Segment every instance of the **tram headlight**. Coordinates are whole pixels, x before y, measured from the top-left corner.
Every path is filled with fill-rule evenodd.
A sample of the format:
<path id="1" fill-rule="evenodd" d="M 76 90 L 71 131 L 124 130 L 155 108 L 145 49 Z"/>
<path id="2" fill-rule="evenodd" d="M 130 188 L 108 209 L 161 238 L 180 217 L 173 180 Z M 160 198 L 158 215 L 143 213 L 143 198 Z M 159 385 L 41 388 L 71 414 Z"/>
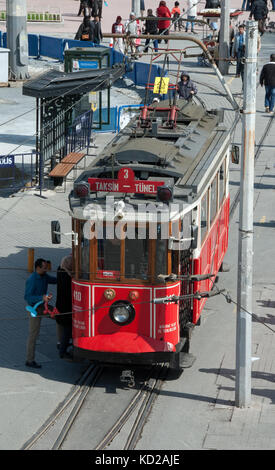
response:
<path id="1" fill-rule="evenodd" d="M 126 301 L 115 301 L 110 308 L 109 313 L 111 320 L 115 323 L 120 325 L 124 325 L 128 324 L 132 322 L 135 316 L 135 310 L 133 306 L 133 305 Z"/>

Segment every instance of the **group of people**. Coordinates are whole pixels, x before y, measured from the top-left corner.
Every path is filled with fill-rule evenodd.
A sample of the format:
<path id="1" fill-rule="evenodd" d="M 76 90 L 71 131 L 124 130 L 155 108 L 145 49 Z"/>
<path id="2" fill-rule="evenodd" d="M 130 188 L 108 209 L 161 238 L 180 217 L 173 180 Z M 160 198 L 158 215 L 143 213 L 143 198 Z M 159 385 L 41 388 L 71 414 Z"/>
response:
<path id="1" fill-rule="evenodd" d="M 57 331 L 59 354 L 60 358 L 66 358 L 71 359 L 72 357 L 69 351 L 70 342 L 72 337 L 72 288 L 71 284 L 72 278 L 72 256 L 70 255 L 63 258 L 58 268 L 56 277 L 48 274 L 48 262 L 42 258 L 38 258 L 35 262 L 34 271 L 26 282 L 24 298 L 28 305 L 33 307 L 40 302 L 42 303 L 36 308 L 37 316 L 29 315 L 29 331 L 27 345 L 26 366 L 33 368 L 42 368 L 35 360 L 35 354 L 36 342 L 40 331 L 41 321 L 44 314 L 45 304 L 51 301 L 53 295 L 48 293 L 48 284 L 57 284 L 56 301 L 56 308 L 59 313 L 55 316 L 57 327 Z M 53 306 L 48 306 L 49 311 L 53 310 Z"/>

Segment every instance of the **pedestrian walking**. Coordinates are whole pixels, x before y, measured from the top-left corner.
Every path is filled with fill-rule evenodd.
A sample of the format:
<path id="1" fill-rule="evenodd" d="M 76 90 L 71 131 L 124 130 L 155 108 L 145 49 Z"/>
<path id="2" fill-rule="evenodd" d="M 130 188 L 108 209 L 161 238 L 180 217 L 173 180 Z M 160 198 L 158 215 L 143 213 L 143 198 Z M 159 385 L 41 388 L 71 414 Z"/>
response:
<path id="1" fill-rule="evenodd" d="M 249 19 L 253 19 L 251 18 L 254 17 L 255 21 L 258 21 L 258 29 L 261 35 L 263 35 L 265 30 L 265 23 L 268 13 L 268 9 L 265 1 L 263 0 L 254 0 L 252 1 L 251 12 L 249 18 Z"/>
<path id="2" fill-rule="evenodd" d="M 140 9 L 141 15 L 143 18 L 145 11 L 145 4 L 144 0 L 140 0 Z"/>
<path id="3" fill-rule="evenodd" d="M 250 11 L 251 9 L 251 0 L 243 0 L 242 6 L 241 10 Z"/>
<path id="4" fill-rule="evenodd" d="M 197 5 L 198 1 L 196 0 L 187 0 L 187 20 L 186 25 L 185 32 L 188 32 L 190 21 L 191 23 L 191 32 L 196 34 L 196 32 L 194 30 L 194 20 L 196 19 L 197 15 Z"/>
<path id="5" fill-rule="evenodd" d="M 91 26 L 91 21 L 89 16 L 85 16 L 82 23 L 79 27 L 74 39 L 76 40 L 87 41 L 92 41 L 93 39 L 93 34 Z"/>
<path id="6" fill-rule="evenodd" d="M 61 339 L 60 343 L 59 354 L 60 358 L 72 358 L 71 354 L 67 350 L 70 344 L 70 341 L 72 337 L 72 255 L 63 258 L 57 271 L 57 288 L 56 307 L 60 313 L 55 316 L 56 321 L 61 331 Z"/>
<path id="7" fill-rule="evenodd" d="M 113 23 L 112 28 L 112 33 L 115 34 L 124 34 L 125 32 L 124 25 L 122 24 L 122 20 L 121 16 L 117 16 L 115 23 Z M 115 50 L 120 51 L 118 52 L 124 53 L 124 43 L 123 38 L 114 38 L 113 46 Z"/>
<path id="8" fill-rule="evenodd" d="M 175 31 L 176 31 L 178 27 L 179 32 L 181 30 L 179 22 L 179 18 L 181 15 L 181 11 L 179 5 L 180 5 L 178 1 L 176 1 L 172 10 L 171 9 L 171 14 L 173 18 L 174 30 Z"/>
<path id="9" fill-rule="evenodd" d="M 233 45 L 232 54 L 233 57 L 236 58 L 237 63 L 236 72 L 236 77 L 240 77 L 241 70 L 242 66 L 241 62 L 243 55 L 243 47 L 245 43 L 246 34 L 244 25 L 239 25 L 238 32 L 235 36 Z"/>
<path id="10" fill-rule="evenodd" d="M 33 307 L 40 301 L 48 302 L 52 298 L 52 294 L 48 294 L 48 284 L 57 284 L 57 279 L 47 273 L 48 266 L 47 261 L 39 257 L 35 262 L 35 270 L 27 280 L 26 282 L 24 298 L 28 304 Z M 27 349 L 26 366 L 34 368 L 41 368 L 41 365 L 35 361 L 35 349 L 36 343 L 40 330 L 42 316 L 44 308 L 44 304 L 41 304 L 37 309 L 38 315 L 35 317 L 29 316 L 29 331 L 27 343 Z"/>
<path id="11" fill-rule="evenodd" d="M 177 87 L 177 91 L 179 95 L 179 98 L 182 98 L 188 101 L 190 101 L 193 97 L 193 96 L 197 94 L 197 88 L 193 81 L 190 78 L 189 73 L 184 71 L 181 75 L 181 79 L 179 83 L 178 81 Z"/>
<path id="12" fill-rule="evenodd" d="M 103 38 L 103 36 L 101 28 L 101 24 L 99 16 L 95 16 L 93 20 L 90 24 L 92 33 L 92 42 L 95 44 L 100 44 Z"/>
<path id="13" fill-rule="evenodd" d="M 91 8 L 91 16 L 94 17 L 98 16 L 100 20 L 102 19 L 102 15 L 103 1 L 101 0 L 89 0 Z"/>
<path id="14" fill-rule="evenodd" d="M 137 35 L 138 33 L 138 24 L 136 20 L 136 16 L 135 16 L 134 12 L 131 12 L 129 16 L 129 21 L 128 19 L 125 23 L 125 33 L 131 35 Z M 137 49 L 136 40 L 131 38 L 130 40 L 129 38 L 129 43 L 132 55 L 135 55 L 137 51 Z"/>
<path id="15" fill-rule="evenodd" d="M 260 85 L 265 87 L 265 111 L 271 113 L 269 114 L 274 114 L 275 94 L 275 54 L 271 54 L 269 62 L 263 66 L 260 76 Z"/>
<path id="16" fill-rule="evenodd" d="M 90 10 L 89 1 L 87 0 L 81 0 L 79 9 L 78 14 L 77 16 L 81 16 L 82 12 L 84 17 L 86 16 L 90 16 L 91 12 Z"/>
<path id="17" fill-rule="evenodd" d="M 169 9 L 166 4 L 166 1 L 162 0 L 160 2 L 156 12 L 158 18 L 171 18 L 171 13 Z M 158 21 L 158 24 L 159 34 L 167 35 L 169 34 L 169 30 L 171 23 L 171 21 L 166 19 L 162 19 Z M 161 43 L 162 39 L 159 39 L 157 43 Z M 168 40 L 165 40 L 166 45 L 168 42 Z"/>
<path id="18" fill-rule="evenodd" d="M 144 34 L 152 35 L 156 35 L 158 34 L 157 21 L 156 17 L 153 14 L 153 13 L 152 9 L 148 9 L 147 12 L 147 18 L 148 18 L 145 22 L 145 29 Z M 149 37 L 147 40 L 146 38 L 144 52 L 147 53 L 148 51 L 149 44 L 151 40 Z M 155 52 L 159 51 L 158 50 L 158 41 L 156 38 L 153 42 Z"/>

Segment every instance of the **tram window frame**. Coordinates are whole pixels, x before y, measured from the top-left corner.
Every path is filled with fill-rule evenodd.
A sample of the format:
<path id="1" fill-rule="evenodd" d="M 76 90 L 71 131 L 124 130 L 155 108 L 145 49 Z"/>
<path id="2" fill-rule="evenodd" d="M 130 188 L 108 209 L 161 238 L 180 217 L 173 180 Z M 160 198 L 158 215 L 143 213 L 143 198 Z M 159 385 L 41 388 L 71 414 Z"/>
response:
<path id="1" fill-rule="evenodd" d="M 126 237 L 124 243 L 124 279 L 128 281 L 129 280 L 135 280 L 145 282 L 149 282 L 150 276 L 150 245 L 149 232 L 149 228 L 148 224 L 143 224 L 142 225 L 136 223 L 134 229 L 135 233 L 135 237 L 134 239 Z M 126 263 L 128 262 L 128 256 L 126 252 L 128 243 L 132 244 L 130 243 L 133 241 L 136 243 L 135 248 L 138 252 L 142 251 L 143 255 L 145 252 L 144 259 L 144 263 L 146 266 L 146 251 L 147 253 L 147 262 L 146 273 L 142 273 L 141 271 L 138 273 L 135 272 L 134 275 L 129 271 Z M 142 232 L 145 229 L 145 238 L 139 238 L 140 232 L 140 228 L 142 227 Z M 147 246 L 141 246 L 141 251 L 138 246 L 141 244 L 137 242 L 142 242 L 143 245 L 145 240 Z M 129 224 L 127 224 L 126 229 L 128 228 Z M 141 262 L 139 267 L 141 270 Z M 133 223 L 131 227 L 133 230 Z M 131 264 L 137 264 L 136 262 Z M 143 275 L 145 277 L 140 277 Z M 135 275 L 138 274 L 138 277 Z"/>
<path id="2" fill-rule="evenodd" d="M 226 160 L 224 160 L 220 166 L 218 173 L 219 185 L 219 206 L 221 206 L 225 198 L 226 184 L 226 167 L 225 169 Z M 221 185 L 221 181 L 223 182 Z M 221 190 L 222 187 L 222 192 Z"/>
<path id="3" fill-rule="evenodd" d="M 81 220 L 79 226 L 79 234 L 78 238 L 79 242 L 79 248 L 80 252 L 79 257 L 79 265 L 78 274 L 80 279 L 84 281 L 89 281 L 90 279 L 90 274 L 91 270 L 90 265 L 90 258 L 91 260 L 90 252 L 91 248 L 90 239 L 84 237 L 84 227 L 87 221 L 85 220 Z M 86 256 L 87 262 L 86 260 L 87 264 L 85 267 L 86 271 L 82 271 L 83 259 L 86 249 L 88 249 L 87 258 Z M 81 243 L 85 243 L 85 247 L 81 245 L 83 244 Z"/>
<path id="4" fill-rule="evenodd" d="M 201 199 L 200 208 L 200 226 L 201 244 L 202 244 L 206 237 L 209 227 L 208 223 L 209 203 L 209 191 L 208 188 L 204 195 Z M 206 225 L 202 226 L 202 209 L 204 201 L 205 201 L 206 206 L 205 209 L 205 216 L 204 218 L 205 224 Z"/>
<path id="5" fill-rule="evenodd" d="M 212 225 L 216 217 L 218 210 L 218 176 L 217 173 L 210 184 L 210 189 L 209 187 L 210 195 L 210 226 Z M 213 187 L 214 185 L 214 189 L 213 191 Z"/>

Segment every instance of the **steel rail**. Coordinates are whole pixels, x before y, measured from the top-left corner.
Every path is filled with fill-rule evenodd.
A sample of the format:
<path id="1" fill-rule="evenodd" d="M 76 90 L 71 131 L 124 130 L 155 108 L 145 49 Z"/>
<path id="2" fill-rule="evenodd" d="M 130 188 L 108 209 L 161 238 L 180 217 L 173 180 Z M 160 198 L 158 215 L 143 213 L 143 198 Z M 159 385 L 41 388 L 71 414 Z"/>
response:
<path id="1" fill-rule="evenodd" d="M 58 437 L 52 447 L 52 450 L 60 450 L 63 443 L 72 427 L 74 422 L 80 411 L 87 396 L 90 391 L 95 385 L 98 379 L 103 371 L 103 366 L 96 366 L 92 372 L 89 376 L 87 381 L 82 387 L 81 392 L 76 403 L 60 433 Z"/>
<path id="2" fill-rule="evenodd" d="M 89 366 L 81 377 L 78 384 L 74 386 L 62 403 L 61 403 L 48 419 L 37 432 L 37 433 L 28 440 L 23 446 L 20 450 L 30 450 L 34 445 L 48 430 L 53 424 L 56 420 L 58 418 L 64 413 L 72 401 L 81 391 L 83 387 L 89 379 L 95 368 L 95 364 L 91 364 L 93 365 Z"/>

